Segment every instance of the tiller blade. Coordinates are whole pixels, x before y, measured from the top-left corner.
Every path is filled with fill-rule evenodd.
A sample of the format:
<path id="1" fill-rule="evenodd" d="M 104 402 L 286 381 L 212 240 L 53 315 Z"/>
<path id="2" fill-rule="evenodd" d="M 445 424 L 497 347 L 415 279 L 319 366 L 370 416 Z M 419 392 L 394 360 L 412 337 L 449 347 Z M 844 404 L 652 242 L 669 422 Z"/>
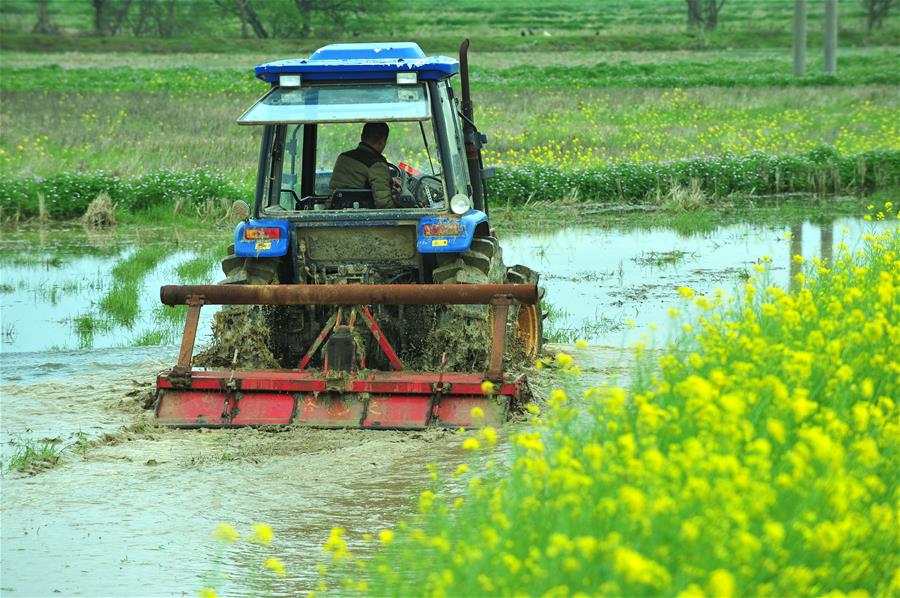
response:
<path id="1" fill-rule="evenodd" d="M 254 425 L 301 425 L 332 428 L 418 429 L 435 426 L 442 427 L 497 425 L 505 421 L 523 393 L 523 379 L 495 384 L 494 394 L 485 395 L 482 390 L 483 378 L 478 374 L 440 373 L 374 372 L 327 377 L 313 371 L 283 370 L 237 371 L 192 370 L 189 385 L 177 388 L 169 377 L 171 370 L 160 375 L 157 380 L 158 396 L 156 414 L 160 424 L 183 427 L 220 427 Z M 477 406 L 485 413 L 483 417 L 473 418 L 470 411 Z"/>
<path id="2" fill-rule="evenodd" d="M 436 426 L 445 427 L 499 425 L 522 400 L 526 389 L 524 376 L 513 379 L 501 372 L 509 305 L 516 303 L 530 305 L 537 301 L 536 285 L 286 285 L 256 286 L 244 285 L 161 287 L 161 299 L 166 305 L 187 304 L 189 308 L 177 366 L 158 375 L 156 413 L 160 424 L 182 427 L 226 427 L 252 425 L 303 425 L 316 427 L 414 429 Z M 341 307 L 295 370 L 193 370 L 190 364 L 202 304 L 269 304 L 273 305 L 336 304 L 350 308 L 349 325 L 341 321 Z M 451 304 L 490 304 L 493 311 L 493 335 L 489 369 L 483 373 L 444 372 L 442 363 L 440 372 L 407 372 L 365 305 L 380 304 Z M 398 371 L 384 372 L 357 369 L 351 360 L 341 359 L 342 369 L 329 369 L 327 352 L 323 371 L 307 369 L 311 356 L 331 333 L 343 334 L 354 325 L 357 312 Z M 470 413 L 477 406 L 483 414 L 475 419 Z"/>

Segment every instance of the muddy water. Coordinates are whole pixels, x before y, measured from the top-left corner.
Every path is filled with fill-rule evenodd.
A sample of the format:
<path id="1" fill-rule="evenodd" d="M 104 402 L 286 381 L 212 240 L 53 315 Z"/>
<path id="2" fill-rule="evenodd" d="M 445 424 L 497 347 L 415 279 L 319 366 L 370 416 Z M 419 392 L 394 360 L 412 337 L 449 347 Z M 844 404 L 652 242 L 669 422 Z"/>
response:
<path id="1" fill-rule="evenodd" d="M 556 312 L 545 325 L 545 332 L 572 340 L 578 338 L 605 345 L 622 346 L 651 331 L 652 340 L 663 342 L 679 331 L 680 323 L 668 316 L 668 307 L 682 304 L 677 288 L 690 287 L 700 294 L 710 294 L 719 289 L 732 294 L 749 275 L 758 275 L 752 268 L 764 256 L 771 257 L 768 283 L 787 288 L 797 267 L 790 258 L 797 253 L 809 260 L 816 257 L 829 258 L 835 245 L 844 242 L 851 248 L 857 247 L 866 232 L 891 226 L 888 222 L 872 223 L 856 218 L 840 218 L 827 225 L 807 223 L 790 227 L 741 224 L 720 227 L 710 232 L 682 235 L 670 229 L 622 230 L 602 230 L 586 228 L 564 228 L 549 232 L 505 236 L 501 239 L 506 263 L 524 263 L 541 272 L 541 283 L 547 290 L 546 298 Z M 624 324 L 629 320 L 635 321 L 633 329 Z M 794 233 L 791 240 L 784 238 L 787 231 Z"/>
<path id="2" fill-rule="evenodd" d="M 410 503 L 410 487 L 422 482 L 427 462 L 455 453 L 456 439 L 443 431 L 424 434 L 302 430 L 277 433 L 253 430 L 225 431 L 185 431 L 156 429 L 138 406 L 142 397 L 127 398 L 133 379 L 147 381 L 161 368 L 141 350 L 101 351 L 91 352 L 97 362 L 90 377 L 75 373 L 87 363 L 76 354 L 54 354 L 55 371 L 41 371 L 32 355 L 4 358 L 2 404 L 4 442 L 25 430 L 71 442 L 74 432 L 85 431 L 98 442 L 87 450 L 68 449 L 60 466 L 32 477 L 6 473 L 2 479 L 3 523 L 0 538 L 3 589 L 17 595 L 169 595 L 193 592 L 206 581 L 201 576 L 221 571 L 235 580 L 218 586 L 228 595 L 242 593 L 241 583 L 262 557 L 240 543 L 223 551 L 208 535 L 217 523 L 225 521 L 246 529 L 253 520 L 271 523 L 278 539 L 272 550 L 284 559 L 291 574 L 278 586 L 284 596 L 310 586 L 314 560 L 332 525 L 342 525 L 354 530 L 376 530 L 389 524 L 397 511 Z M 108 356 L 120 365 L 105 371 L 99 367 Z"/>
<path id="3" fill-rule="evenodd" d="M 317 561 L 325 560 L 320 548 L 334 525 L 350 530 L 351 549 L 364 555 L 370 548 L 358 538 L 365 532 L 377 532 L 411 511 L 411 503 L 428 482 L 427 464 L 436 463 L 445 474 L 467 458 L 459 447 L 461 437 L 449 431 L 393 432 L 314 430 L 266 431 L 247 429 L 226 431 L 157 429 L 141 407 L 148 384 L 163 363 L 175 360 L 174 348 L 151 355 L 145 348 L 52 354 L 16 354 L 3 356 L 0 395 L 3 444 L 24 436 L 58 439 L 68 447 L 59 466 L 32 476 L 6 472 L 2 478 L 2 529 L 0 535 L 3 591 L 15 596 L 78 595 L 154 596 L 190 593 L 212 581 L 226 596 L 258 593 L 253 581 L 262 559 L 274 553 L 284 560 L 289 574 L 273 586 L 273 595 L 296 595 L 315 586 Z M 245 530 L 255 521 L 266 521 L 275 529 L 276 541 L 269 551 L 256 550 L 243 543 L 225 546 L 212 541 L 210 531 L 221 521 Z M 616 374 L 620 353 L 595 347 L 579 353 L 592 383 Z M 82 431 L 94 442 L 83 450 L 71 444 Z"/>
<path id="4" fill-rule="evenodd" d="M 425 465 L 437 462 L 445 473 L 464 460 L 458 435 L 437 431 L 425 433 L 300 430 L 183 431 L 158 429 L 141 406 L 156 372 L 175 361 L 176 346 L 53 352 L 25 352 L 28 347 L 44 349 L 65 344 L 60 338 L 67 309 L 58 302 L 43 316 L 49 325 L 29 329 L 39 308 L 12 310 L 20 284 L 8 282 L 10 273 L 28 279 L 27 266 L 0 263 L 3 281 L 17 290 L 3 294 L 3 326 L 26 317 L 17 339 L 4 344 L 0 370 L 0 435 L 4 463 L 18 441 L 48 439 L 65 448 L 60 465 L 32 476 L 5 472 L 0 479 L 2 522 L 0 529 L 0 591 L 16 596 L 76 595 L 152 596 L 189 594 L 213 581 L 223 595 L 259 594 L 259 582 L 253 581 L 262 559 L 273 553 L 284 560 L 289 574 L 271 588 L 275 595 L 295 595 L 313 587 L 322 546 L 332 526 L 350 529 L 352 549 L 365 553 L 359 534 L 378 531 L 410 513 L 415 495 L 429 483 Z M 506 263 L 527 263 L 542 271 L 549 298 L 557 310 L 556 328 L 569 327 L 597 344 L 576 354 L 591 384 L 616 375 L 627 378 L 627 354 L 612 348 L 655 322 L 663 336 L 669 321 L 664 309 L 677 301 L 677 287 L 687 285 L 701 292 L 733 288 L 761 255 L 771 255 L 773 282 L 788 284 L 791 254 L 819 255 L 822 229 L 806 223 L 792 243 L 784 240 L 784 228 L 724 227 L 708 234 L 684 237 L 669 231 L 626 232 L 568 229 L 547 234 L 507 235 L 503 240 Z M 270 551 L 253 550 L 244 543 L 222 546 L 209 536 L 216 523 L 228 522 L 245 531 L 254 520 L 271 523 L 277 538 Z M 840 219 L 833 226 L 833 241 L 855 245 L 868 223 Z M 172 267 L 163 265 L 144 284 L 149 288 Z M 620 324 L 626 319 L 637 320 L 638 330 L 625 333 Z M 85 263 L 84 267 L 107 272 L 112 262 Z M 551 383 L 538 380 L 535 389 L 545 392 Z M 40 304 L 42 298 L 36 295 L 21 301 Z"/>
<path id="5" fill-rule="evenodd" d="M 552 340 L 582 339 L 619 347 L 656 325 L 658 339 L 666 340 L 673 323 L 666 315 L 666 307 L 678 302 L 677 287 L 687 286 L 706 294 L 720 288 L 730 293 L 750 272 L 761 256 L 771 256 L 771 282 L 786 287 L 791 275 L 791 256 L 799 252 L 807 258 L 827 254 L 831 245 L 843 242 L 855 247 L 863 233 L 891 223 L 868 223 L 856 218 L 840 218 L 825 226 L 808 222 L 791 228 L 796 234 L 791 242 L 783 237 L 789 227 L 739 224 L 687 236 L 668 229 L 625 230 L 573 227 L 544 232 L 508 233 L 501 236 L 506 264 L 526 263 L 542 273 L 542 283 L 555 312 L 544 328 Z M 108 324 L 86 334 L 78 325 L 78 317 L 91 313 L 102 322 L 105 316 L 97 305 L 111 287 L 109 271 L 149 239 L 157 243 L 160 235 L 126 229 L 104 244 L 94 240 L 91 253 L 78 250 L 86 242 L 81 229 L 36 237 L 31 233 L 6 233 L 0 245 L 0 303 L 2 310 L 0 349 L 4 352 L 40 351 L 130 346 L 147 333 L 162 331 L 171 343 L 180 335 L 180 322 L 159 317 L 164 309 L 158 302 L 158 286 L 179 281 L 175 267 L 195 257 L 201 249 L 228 236 L 226 232 L 191 246 L 187 240 L 171 240 L 178 249 L 158 263 L 142 280 L 137 317 L 130 327 Z M 200 344 L 209 340 L 208 333 L 217 307 L 210 306 L 201 311 Z M 203 282 L 213 283 L 221 277 L 213 261 Z M 634 319 L 637 327 L 630 330 L 623 323 Z"/>

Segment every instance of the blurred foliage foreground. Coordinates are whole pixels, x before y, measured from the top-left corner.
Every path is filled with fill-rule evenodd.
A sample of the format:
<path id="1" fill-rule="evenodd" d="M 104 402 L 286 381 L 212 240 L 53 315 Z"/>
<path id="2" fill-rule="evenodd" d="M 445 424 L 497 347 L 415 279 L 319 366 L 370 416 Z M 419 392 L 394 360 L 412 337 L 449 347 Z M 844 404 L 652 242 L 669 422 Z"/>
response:
<path id="1" fill-rule="evenodd" d="M 900 594 L 900 560 L 897 549 L 900 455 L 900 353 L 900 228 L 877 235 L 867 234 L 860 249 L 840 246 L 833 263 L 802 263 L 789 291 L 768 285 L 767 258 L 763 257 L 738 298 L 718 293 L 707 298 L 683 287 L 684 309 L 669 309 L 685 332 L 654 364 L 639 342 L 635 347 L 640 364 L 629 389 L 611 386 L 580 389 L 577 358 L 563 353 L 539 366 L 556 370 L 561 384 L 542 408 L 529 404 L 530 425 L 510 437 L 511 454 L 490 427 L 471 432 L 460 444 L 473 458 L 454 472 L 434 471 L 434 484 L 419 495 L 417 514 L 394 528 L 363 538 L 382 545 L 373 558 L 358 561 L 348 548 L 348 532 L 337 527 L 326 544 L 319 591 L 366 595 L 472 596 L 477 595 L 847 596 Z M 893 203 L 871 208 L 874 218 L 897 218 Z M 461 494 L 439 478 L 444 474 L 465 487 Z"/>

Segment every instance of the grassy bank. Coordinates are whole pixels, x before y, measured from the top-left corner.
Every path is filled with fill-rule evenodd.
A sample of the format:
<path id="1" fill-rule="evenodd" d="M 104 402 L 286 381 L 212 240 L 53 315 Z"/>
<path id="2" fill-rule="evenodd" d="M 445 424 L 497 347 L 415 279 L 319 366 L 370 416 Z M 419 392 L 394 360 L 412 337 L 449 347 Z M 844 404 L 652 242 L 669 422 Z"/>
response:
<path id="1" fill-rule="evenodd" d="M 842 156 L 830 148 L 822 148 L 805 154 L 779 156 L 759 153 L 746 156 L 727 156 L 674 161 L 667 163 L 644 163 L 624 162 L 605 167 L 578 169 L 566 169 L 550 166 L 528 166 L 502 169 L 490 184 L 490 190 L 499 201 L 513 203 L 553 200 L 566 197 L 591 202 L 631 202 L 680 203 L 686 209 L 710 205 L 730 195 L 763 195 L 802 192 L 822 194 L 848 192 L 864 195 L 878 189 L 892 188 L 900 184 L 900 151 L 892 150 L 873 151 L 851 156 Z"/>
<path id="2" fill-rule="evenodd" d="M 488 185 L 493 204 L 511 206 L 564 199 L 584 204 L 650 204 L 681 212 L 713 207 L 741 198 L 797 193 L 866 195 L 878 190 L 900 187 L 900 150 L 879 150 L 844 157 L 828 147 L 804 154 L 780 156 L 761 154 L 675 161 L 668 163 L 643 163 L 625 162 L 606 167 L 567 169 L 550 166 L 501 168 Z M 230 182 L 218 173 L 196 169 L 187 173 L 157 172 L 133 179 L 124 179 L 106 172 L 86 173 L 67 172 L 48 177 L 17 178 L 0 175 L 0 218 L 15 221 L 32 218 L 65 220 L 80 217 L 92 200 L 102 193 L 108 193 L 120 213 L 132 214 L 131 220 L 156 222 L 160 211 L 189 216 L 222 216 L 234 199 L 252 200 L 250 184 Z"/>
<path id="3" fill-rule="evenodd" d="M 655 162 L 679 160 L 692 157 L 750 153 L 797 154 L 826 144 L 847 155 L 878 149 L 898 149 L 900 103 L 893 87 L 866 86 L 857 88 L 743 89 L 701 88 L 684 90 L 628 89 L 606 91 L 561 89 L 552 91 L 478 92 L 476 108 L 477 121 L 490 138 L 485 150 L 486 163 L 510 166 L 549 165 L 566 168 L 598 167 L 624 161 Z M 33 93 L 2 91 L 0 106 L 0 172 L 15 176 L 52 176 L 62 171 L 105 170 L 127 179 L 164 169 L 186 171 L 198 168 L 221 171 L 227 179 L 252 186 L 257 160 L 259 128 L 235 126 L 234 119 L 256 99 L 251 94 L 203 94 L 175 97 L 164 93 L 40 93 L 38 103 Z M 412 143 L 404 144 L 402 130 L 396 131 L 385 153 L 393 161 L 408 159 L 418 131 L 409 127 Z"/>
<path id="4" fill-rule="evenodd" d="M 530 426 L 512 436 L 512 455 L 494 454 L 497 433 L 489 428 L 469 435 L 461 445 L 475 455 L 469 465 L 450 472 L 453 482 L 437 483 L 419 496 L 417 516 L 368 540 L 382 544 L 377 556 L 360 566 L 348 550 L 345 530 L 335 529 L 325 547 L 328 554 L 320 589 L 371 595 L 468 595 L 525 593 L 543 595 L 816 595 L 859 592 L 887 596 L 900 591 L 896 539 L 900 427 L 897 423 L 897 370 L 900 229 L 867 237 L 859 251 L 841 247 L 833 264 L 802 264 L 790 292 L 768 286 L 764 256 L 736 303 L 726 296 L 700 297 L 683 288 L 686 332 L 657 363 L 639 368 L 630 390 L 614 387 L 578 389 L 576 360 L 561 354 L 554 362 L 565 390 L 555 391 L 541 414 L 535 406 Z M 456 500 L 445 491 L 462 483 L 466 489 Z M 893 204 L 873 209 L 896 218 Z M 684 317 L 673 307 L 672 318 Z M 509 468 L 496 462 L 509 458 Z"/>
<path id="5" fill-rule="evenodd" d="M 101 171 L 93 173 L 65 172 L 50 177 L 14 178 L 0 175 L 0 217 L 7 219 L 35 218 L 64 220 L 81 217 L 90 203 L 102 193 L 107 193 L 121 212 L 142 213 L 155 220 L 154 208 L 162 208 L 166 211 L 191 215 L 220 214 L 232 200 L 248 197 L 248 190 L 226 180 L 218 173 L 196 169 L 188 172 L 178 173 L 167 171 L 160 171 L 132 179 L 126 179 Z"/>
<path id="6" fill-rule="evenodd" d="M 841 68 L 837 77 L 824 77 L 820 59 L 812 59 L 807 77 L 793 77 L 790 55 L 784 52 L 718 54 L 715 58 L 686 56 L 654 62 L 622 60 L 614 62 L 597 53 L 587 64 L 569 64 L 567 53 L 553 53 L 549 64 L 526 64 L 507 67 L 494 66 L 490 58 L 472 63 L 472 82 L 482 89 L 680 87 L 718 86 L 737 87 L 847 86 L 873 84 L 895 85 L 900 83 L 900 69 L 896 68 L 898 52 L 894 46 L 851 52 L 842 57 Z M 101 68 L 61 68 L 55 65 L 19 67 L 8 61 L 0 70 L 3 88 L 11 91 L 86 92 L 104 92 L 114 88 L 117 92 L 224 93 L 262 94 L 267 86 L 253 75 L 254 62 L 210 68 L 203 64 L 192 65 L 172 64 L 170 68 L 163 67 L 172 59 L 161 58 L 150 68 L 105 65 Z M 267 62 L 281 55 L 269 55 L 258 59 Z M 768 60 L 759 60 L 757 56 L 766 56 Z M 293 51 L 290 56 L 304 56 Z"/>

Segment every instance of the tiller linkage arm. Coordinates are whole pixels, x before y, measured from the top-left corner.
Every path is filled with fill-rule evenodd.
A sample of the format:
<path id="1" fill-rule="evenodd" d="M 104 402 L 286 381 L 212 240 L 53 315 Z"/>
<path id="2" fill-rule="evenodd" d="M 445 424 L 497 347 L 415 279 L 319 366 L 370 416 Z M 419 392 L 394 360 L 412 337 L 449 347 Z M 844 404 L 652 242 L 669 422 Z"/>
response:
<path id="1" fill-rule="evenodd" d="M 509 306 L 515 303 L 531 305 L 538 302 L 537 285 L 528 284 L 437 285 L 433 284 L 401 284 L 379 285 L 349 284 L 345 285 L 165 285 L 160 288 L 161 303 L 170 306 L 185 304 L 189 306 L 178 362 L 171 372 L 174 377 L 190 377 L 192 357 L 199 320 L 200 310 L 203 305 L 339 305 L 343 306 L 387 304 L 392 305 L 489 304 L 493 312 L 492 344 L 489 367 L 485 375 L 488 380 L 501 380 Z"/>

